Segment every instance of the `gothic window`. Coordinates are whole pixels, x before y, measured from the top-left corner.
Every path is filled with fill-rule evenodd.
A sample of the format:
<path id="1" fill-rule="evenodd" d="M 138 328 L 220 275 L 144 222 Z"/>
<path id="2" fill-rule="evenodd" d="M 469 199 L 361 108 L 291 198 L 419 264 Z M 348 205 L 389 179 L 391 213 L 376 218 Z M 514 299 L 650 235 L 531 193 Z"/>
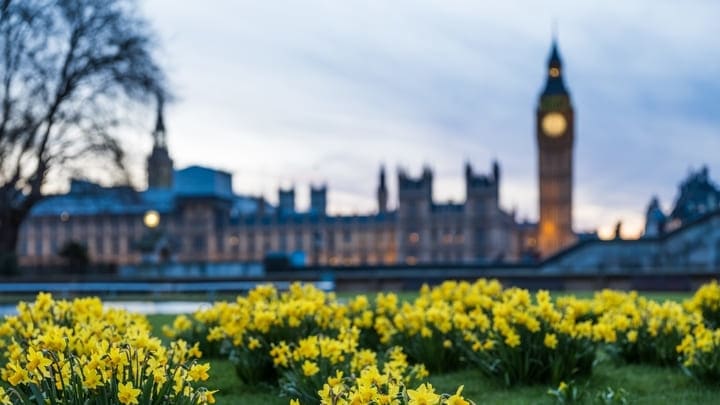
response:
<path id="1" fill-rule="evenodd" d="M 99 256 L 103 255 L 104 251 L 104 240 L 102 236 L 97 236 L 95 240 L 95 254 Z"/>
<path id="2" fill-rule="evenodd" d="M 112 254 L 117 256 L 118 255 L 120 254 L 120 240 L 118 236 L 113 236 L 112 239 Z"/>
<path id="3" fill-rule="evenodd" d="M 334 235 L 330 234 L 328 236 L 327 246 L 328 244 L 328 251 L 332 252 L 335 248 L 335 238 L 331 237 Z"/>
<path id="4" fill-rule="evenodd" d="M 483 250 L 484 246 L 485 238 L 485 232 L 481 229 L 479 229 L 475 231 L 475 235 L 474 241 L 476 249 L 481 250 Z"/>
<path id="5" fill-rule="evenodd" d="M 255 250 L 255 240 L 254 235 L 253 233 L 249 233 L 247 237 L 247 250 L 252 254 Z"/>
<path id="6" fill-rule="evenodd" d="M 204 236 L 200 235 L 196 235 L 193 239 L 193 251 L 197 253 L 201 253 L 204 252 L 205 248 L 205 240 Z"/>
<path id="7" fill-rule="evenodd" d="M 283 252 L 286 252 L 287 250 L 287 233 L 285 232 L 281 232 L 279 236 L 280 242 L 279 250 Z"/>
<path id="8" fill-rule="evenodd" d="M 42 238 L 40 234 L 36 234 L 35 239 L 35 243 L 34 250 L 35 248 L 34 254 L 40 257 L 43 253 L 42 248 Z"/>
<path id="9" fill-rule="evenodd" d="M 302 250 L 304 249 L 303 242 L 303 237 L 302 233 L 298 231 L 295 236 L 295 249 L 298 250 Z"/>

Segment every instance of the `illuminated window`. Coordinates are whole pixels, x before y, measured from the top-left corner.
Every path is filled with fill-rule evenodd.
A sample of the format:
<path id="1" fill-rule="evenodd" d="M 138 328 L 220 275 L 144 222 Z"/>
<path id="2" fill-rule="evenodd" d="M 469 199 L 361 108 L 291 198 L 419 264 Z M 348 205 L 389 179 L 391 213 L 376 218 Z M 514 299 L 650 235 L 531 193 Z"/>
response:
<path id="1" fill-rule="evenodd" d="M 417 259 L 413 256 L 408 256 L 406 259 L 406 263 L 409 265 L 415 265 L 417 263 Z"/>
<path id="2" fill-rule="evenodd" d="M 542 227 L 541 231 L 545 234 L 555 234 L 556 230 L 556 225 L 552 222 L 545 222 L 542 226 Z"/>
<path id="3" fill-rule="evenodd" d="M 560 71 L 558 68 L 554 67 L 552 67 L 551 69 L 550 67 L 549 75 L 554 78 L 559 77 L 560 73 Z"/>
<path id="4" fill-rule="evenodd" d="M 414 243 L 418 243 L 420 238 L 418 233 L 416 232 L 414 232 L 409 235 L 409 241 L 414 244 Z"/>

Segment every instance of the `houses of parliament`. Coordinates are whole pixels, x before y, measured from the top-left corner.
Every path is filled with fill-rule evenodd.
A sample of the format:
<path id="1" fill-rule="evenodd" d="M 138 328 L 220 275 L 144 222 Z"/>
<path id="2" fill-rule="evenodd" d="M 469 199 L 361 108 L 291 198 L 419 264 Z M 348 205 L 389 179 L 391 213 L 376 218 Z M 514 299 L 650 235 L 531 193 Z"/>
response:
<path id="1" fill-rule="evenodd" d="M 198 166 L 176 170 L 167 147 L 162 102 L 159 102 L 153 149 L 147 160 L 148 189 L 139 191 L 127 186 L 105 187 L 83 180 L 72 180 L 69 192 L 47 197 L 35 207 L 22 227 L 18 252 L 21 264 L 28 266 L 55 265 L 61 260 L 58 253 L 68 242 L 84 244 L 92 262 L 123 265 L 145 262 L 260 262 L 270 254 L 299 254 L 305 265 L 336 266 L 449 264 L 486 264 L 532 262 L 551 255 L 576 242 L 572 221 L 574 114 L 569 91 L 564 83 L 562 61 L 554 41 L 546 67 L 546 78 L 537 103 L 535 135 L 538 153 L 539 219 L 538 223 L 522 222 L 500 205 L 501 166 L 498 162 L 489 163 L 482 173 L 467 163 L 464 168 L 466 198 L 462 204 L 440 203 L 433 200 L 433 171 L 426 166 L 418 175 L 402 169 L 397 171 L 398 201 L 389 210 L 387 172 L 381 167 L 377 178 L 376 211 L 366 215 L 332 216 L 327 213 L 327 187 L 310 187 L 310 209 L 299 213 L 295 206 L 295 189 L 278 189 L 278 204 L 270 204 L 262 197 L 237 195 L 232 188 L 231 173 Z"/>

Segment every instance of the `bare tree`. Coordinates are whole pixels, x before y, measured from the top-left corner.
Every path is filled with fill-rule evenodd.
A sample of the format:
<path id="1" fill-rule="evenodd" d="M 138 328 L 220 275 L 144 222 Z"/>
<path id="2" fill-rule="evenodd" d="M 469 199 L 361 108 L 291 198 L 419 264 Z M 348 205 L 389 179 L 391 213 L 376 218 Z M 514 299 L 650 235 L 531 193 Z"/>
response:
<path id="1" fill-rule="evenodd" d="M 14 261 L 20 226 L 34 205 L 43 198 L 41 190 L 49 172 L 90 156 L 108 158 L 114 168 L 123 169 L 123 152 L 117 133 L 129 105 L 152 101 L 151 96 L 164 96 L 166 91 L 162 73 L 152 55 L 152 41 L 145 21 L 137 15 L 133 0 L 0 0 L 0 268 Z"/>

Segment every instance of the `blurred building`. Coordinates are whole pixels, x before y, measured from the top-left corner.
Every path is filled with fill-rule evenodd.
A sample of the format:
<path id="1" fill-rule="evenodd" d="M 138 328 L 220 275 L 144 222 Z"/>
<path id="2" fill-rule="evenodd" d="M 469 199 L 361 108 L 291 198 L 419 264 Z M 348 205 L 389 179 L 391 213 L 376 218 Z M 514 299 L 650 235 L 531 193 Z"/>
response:
<path id="1" fill-rule="evenodd" d="M 488 174 L 476 174 L 469 163 L 465 166 L 466 199 L 465 203 L 438 203 L 432 199 L 433 171 L 426 167 L 416 178 L 403 169 L 398 170 L 398 199 L 395 209 L 390 209 L 385 168 L 380 169 L 377 192 L 377 211 L 369 215 L 334 216 L 327 213 L 328 186 L 311 186 L 309 210 L 300 213 L 296 207 L 295 187 L 278 190 L 277 206 L 270 204 L 262 197 L 237 195 L 232 188 L 231 173 L 198 166 L 175 170 L 166 145 L 162 111 L 159 109 L 152 153 L 147 162 L 148 189 L 140 191 L 127 187 L 105 187 L 83 180 L 72 180 L 69 193 L 49 196 L 36 206 L 21 230 L 20 263 L 30 266 L 55 265 L 62 263 L 58 253 L 68 242 L 78 242 L 86 246 L 91 260 L 96 263 L 131 264 L 145 262 L 220 262 L 224 261 L 261 262 L 269 255 L 287 254 L 307 264 L 328 265 L 345 265 L 514 262 L 534 257 L 536 225 L 529 223 L 518 223 L 511 212 L 502 209 L 499 204 L 500 168 L 496 161 Z"/>
<path id="2" fill-rule="evenodd" d="M 569 274 L 573 273 L 606 274 L 707 274 L 716 275 L 720 268 L 720 191 L 709 177 L 708 169 L 705 167 L 690 174 L 679 186 L 678 194 L 671 209 L 667 212 L 663 211 L 659 199 L 654 196 L 646 209 L 646 223 L 643 238 L 626 240 L 619 237 L 609 240 L 582 240 L 578 243 L 543 262 L 541 271 L 546 273 Z M 669 277 L 663 286 L 672 286 L 675 281 Z"/>
<path id="3" fill-rule="evenodd" d="M 720 190 L 709 177 L 709 171 L 706 166 L 697 171 L 691 171 L 687 178 L 681 182 L 673 207 L 667 214 L 663 212 L 658 197 L 653 197 L 646 212 L 645 238 L 662 236 L 664 234 L 686 226 L 709 214 L 720 210 Z"/>
<path id="4" fill-rule="evenodd" d="M 307 264 L 328 265 L 421 264 L 471 264 L 532 261 L 551 255 L 575 243 L 578 237 L 572 230 L 572 158 L 574 139 L 574 110 L 565 83 L 557 44 L 553 41 L 546 72 L 546 82 L 540 95 L 536 112 L 536 138 L 538 146 L 539 206 L 540 224 L 518 221 L 513 213 L 499 206 L 501 170 L 497 161 L 492 164 L 488 173 L 478 174 L 468 162 L 464 169 L 466 200 L 460 203 L 442 203 L 432 200 L 433 170 L 425 166 L 418 177 L 403 169 L 398 170 L 397 202 L 391 205 L 384 167 L 380 169 L 376 194 L 377 210 L 369 215 L 341 216 L 328 215 L 328 186 L 311 187 L 310 209 L 302 213 L 296 209 L 294 187 L 278 190 L 277 206 L 270 204 L 263 197 L 238 195 L 233 191 L 231 173 L 197 166 L 175 170 L 167 146 L 161 99 L 158 106 L 153 149 L 147 160 L 148 189 L 140 191 L 125 187 L 104 187 L 85 181 L 73 180 L 68 193 L 48 197 L 37 205 L 22 228 L 19 252 L 21 263 L 27 265 L 50 265 L 59 263 L 58 251 L 69 241 L 84 243 L 93 262 L 127 264 L 146 261 L 207 262 L 233 261 L 258 262 L 270 254 L 294 254 Z"/>
<path id="5" fill-rule="evenodd" d="M 536 228 L 533 224 L 516 222 L 513 214 L 502 209 L 498 202 L 499 167 L 495 164 L 492 175 L 476 175 L 469 164 L 465 167 L 468 198 L 463 204 L 439 203 L 432 200 L 432 171 L 427 167 L 419 177 L 413 177 L 402 170 L 398 174 L 399 184 L 397 209 L 391 210 L 381 204 L 375 214 L 333 217 L 327 213 L 327 187 L 312 188 L 309 211 L 299 212 L 295 207 L 295 188 L 278 190 L 278 205 L 269 204 L 264 198 L 238 195 L 233 192 L 231 175 L 222 171 L 196 166 L 174 171 L 172 187 L 138 191 L 128 187 L 105 187 L 85 181 L 73 180 L 69 193 L 49 197 L 36 206 L 21 230 L 20 258 L 23 265 L 54 265 L 62 263 L 58 253 L 67 242 L 76 241 L 86 246 L 93 263 L 133 264 L 146 261 L 205 262 L 235 261 L 260 262 L 269 254 L 293 254 L 307 264 L 330 265 L 414 264 L 431 263 L 481 263 L 515 261 L 532 256 Z M 388 189 L 380 186 L 377 196 L 381 202 Z"/>

